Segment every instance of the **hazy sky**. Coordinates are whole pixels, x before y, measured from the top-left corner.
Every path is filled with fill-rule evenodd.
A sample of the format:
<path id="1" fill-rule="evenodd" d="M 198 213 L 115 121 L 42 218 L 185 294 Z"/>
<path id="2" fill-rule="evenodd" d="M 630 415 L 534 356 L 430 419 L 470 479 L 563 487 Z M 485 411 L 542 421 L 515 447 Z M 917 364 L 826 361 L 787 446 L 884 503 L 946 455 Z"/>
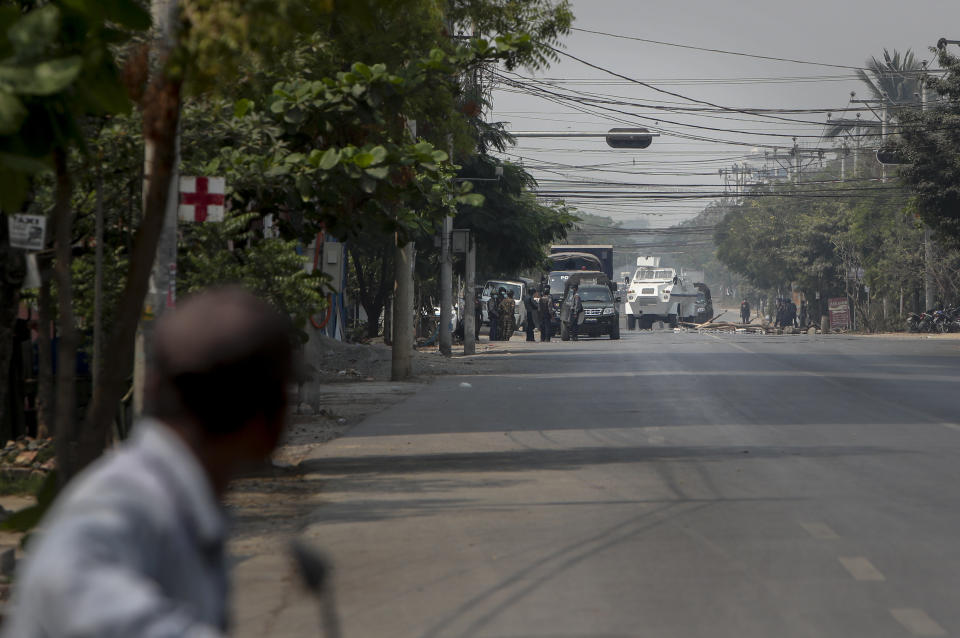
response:
<path id="1" fill-rule="evenodd" d="M 765 146 L 793 147 L 793 134 L 804 148 L 833 149 L 834 141 L 821 138 L 827 110 L 847 108 L 851 89 L 868 98 L 851 69 L 755 59 L 640 42 L 574 31 L 565 42 L 565 51 L 595 65 L 680 95 L 736 109 L 820 109 L 815 113 L 774 115 L 804 121 L 792 122 L 715 109 L 661 93 L 565 58 L 541 72 L 516 71 L 520 89 L 501 82 L 495 91 L 489 120 L 510 122 L 510 131 L 603 131 L 613 126 L 652 126 L 664 132 L 646 151 L 609 150 L 601 139 L 520 139 L 510 158 L 530 166 L 545 191 L 596 189 L 636 192 L 683 190 L 715 191 L 722 183 L 718 170 L 746 160 L 763 167 Z M 689 0 L 649 3 L 620 0 L 573 0 L 577 28 L 686 45 L 856 67 L 872 56 L 882 57 L 883 49 L 913 50 L 919 59 L 934 59 L 928 48 L 941 37 L 960 40 L 960 0 L 913 1 L 809 0 L 802 2 Z M 669 225 L 703 208 L 706 200 L 653 200 L 591 199 L 578 204 L 582 210 L 613 216 L 629 224 L 632 220 L 646 219 L 656 226 Z M 603 105 L 629 114 L 605 112 L 596 104 L 557 102 L 530 95 L 531 77 L 551 84 L 538 87 L 569 97 L 629 101 L 631 105 Z M 582 184 L 582 180 L 626 183 L 632 186 Z M 685 139 L 679 135 L 703 137 L 712 141 Z M 862 118 L 875 117 L 863 106 Z"/>

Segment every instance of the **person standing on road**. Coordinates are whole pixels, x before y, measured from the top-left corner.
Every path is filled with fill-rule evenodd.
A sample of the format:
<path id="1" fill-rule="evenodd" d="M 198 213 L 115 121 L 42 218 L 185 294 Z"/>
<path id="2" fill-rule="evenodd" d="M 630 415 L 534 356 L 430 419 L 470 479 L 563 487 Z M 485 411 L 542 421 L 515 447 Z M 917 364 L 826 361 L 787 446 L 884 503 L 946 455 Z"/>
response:
<path id="1" fill-rule="evenodd" d="M 479 342 L 480 330 L 482 322 L 482 303 L 481 294 L 479 291 L 475 291 L 474 307 L 475 319 L 475 342 Z"/>
<path id="2" fill-rule="evenodd" d="M 514 292 L 511 290 L 507 292 L 507 297 L 500 302 L 500 311 L 501 331 L 502 339 L 508 341 L 511 339 L 516 328 L 515 321 L 516 302 L 514 299 Z"/>
<path id="3" fill-rule="evenodd" d="M 804 330 L 807 326 L 808 320 L 808 310 L 807 303 L 804 299 L 801 302 L 799 318 L 799 327 Z"/>
<path id="4" fill-rule="evenodd" d="M 549 342 L 551 339 L 552 323 L 552 313 L 550 291 L 549 285 L 542 290 L 539 300 L 538 305 L 540 324 L 541 342 Z"/>
<path id="5" fill-rule="evenodd" d="M 787 302 L 787 324 L 792 327 L 797 327 L 797 307 L 794 301 L 792 299 Z"/>
<path id="6" fill-rule="evenodd" d="M 580 320 L 580 315 L 583 311 L 582 301 L 578 291 L 578 285 L 574 284 L 571 288 L 571 304 L 569 320 L 570 328 L 570 338 L 574 341 L 578 341 L 578 336 Z"/>
<path id="7" fill-rule="evenodd" d="M 524 325 L 525 329 L 527 342 L 535 342 L 535 327 L 538 323 L 539 308 L 537 303 L 534 299 L 534 291 L 528 288 L 524 297 L 524 306 L 526 313 L 525 321 Z"/>
<path id="8" fill-rule="evenodd" d="M 488 298 L 487 306 L 489 325 L 489 342 L 497 341 L 499 336 L 499 299 L 497 293 L 492 290 L 489 300 Z"/>
<path id="9" fill-rule="evenodd" d="M 748 301 L 744 299 L 741 304 L 740 308 L 740 312 L 741 318 L 743 324 L 749 324 L 750 322 L 751 307 Z"/>
<path id="10" fill-rule="evenodd" d="M 228 630 L 227 519 L 220 503 L 232 478 L 267 461 L 280 440 L 286 422 L 288 386 L 294 377 L 290 322 L 248 292 L 233 288 L 208 291 L 188 299 L 158 321 L 153 344 L 154 362 L 148 373 L 146 416 L 136 424 L 132 437 L 75 477 L 60 495 L 30 545 L 25 563 L 18 569 L 14 598 L 1 635 L 5 638 L 170 637 L 223 638 Z"/>

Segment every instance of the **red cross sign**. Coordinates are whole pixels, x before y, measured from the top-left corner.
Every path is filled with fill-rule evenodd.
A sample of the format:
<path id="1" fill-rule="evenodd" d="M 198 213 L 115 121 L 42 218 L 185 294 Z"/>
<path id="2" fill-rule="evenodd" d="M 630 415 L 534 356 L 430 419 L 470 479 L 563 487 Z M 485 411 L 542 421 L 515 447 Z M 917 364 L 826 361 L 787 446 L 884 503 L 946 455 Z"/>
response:
<path id="1" fill-rule="evenodd" d="M 225 190 L 225 177 L 181 177 L 179 181 L 179 188 L 180 202 L 178 210 L 178 220 L 190 222 L 222 221 L 224 216 Z"/>

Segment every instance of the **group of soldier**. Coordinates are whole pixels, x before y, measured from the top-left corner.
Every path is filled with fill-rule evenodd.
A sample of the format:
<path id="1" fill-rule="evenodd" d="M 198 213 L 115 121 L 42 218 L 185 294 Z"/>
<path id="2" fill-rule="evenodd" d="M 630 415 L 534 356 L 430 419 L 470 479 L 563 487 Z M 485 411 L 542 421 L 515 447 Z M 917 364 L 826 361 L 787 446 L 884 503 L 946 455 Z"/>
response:
<path id="1" fill-rule="evenodd" d="M 798 313 L 798 308 L 795 302 L 791 299 L 778 299 L 775 311 L 775 316 L 774 325 L 777 327 L 789 327 L 806 328 L 808 323 L 808 311 L 806 301 L 801 301 L 801 305 Z"/>
<path id="2" fill-rule="evenodd" d="M 509 340 L 517 330 L 515 313 L 517 305 L 514 292 L 500 288 L 492 293 L 486 305 L 490 328 L 489 337 L 490 341 Z M 527 289 L 522 301 L 525 312 L 524 326 L 527 341 L 536 341 L 535 330 L 539 329 L 542 341 L 551 341 L 551 321 L 552 311 L 549 287 L 539 290 Z M 479 330 L 481 311 L 481 301 L 478 293 L 475 301 L 477 334 L 479 335 Z"/>

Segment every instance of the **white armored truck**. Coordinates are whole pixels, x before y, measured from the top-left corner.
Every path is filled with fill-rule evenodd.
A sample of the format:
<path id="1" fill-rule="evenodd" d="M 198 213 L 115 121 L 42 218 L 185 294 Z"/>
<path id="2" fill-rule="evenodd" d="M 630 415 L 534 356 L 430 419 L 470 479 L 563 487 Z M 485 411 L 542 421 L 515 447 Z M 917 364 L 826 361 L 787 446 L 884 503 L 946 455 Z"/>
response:
<path id="1" fill-rule="evenodd" d="M 677 273 L 673 268 L 660 267 L 660 256 L 642 256 L 637 258 L 637 268 L 629 285 L 624 303 L 624 313 L 627 318 L 627 328 L 631 330 L 638 329 L 651 329 L 654 323 L 663 322 L 675 327 L 679 321 L 694 321 L 697 315 L 697 298 L 699 292 L 693 280 Z"/>

